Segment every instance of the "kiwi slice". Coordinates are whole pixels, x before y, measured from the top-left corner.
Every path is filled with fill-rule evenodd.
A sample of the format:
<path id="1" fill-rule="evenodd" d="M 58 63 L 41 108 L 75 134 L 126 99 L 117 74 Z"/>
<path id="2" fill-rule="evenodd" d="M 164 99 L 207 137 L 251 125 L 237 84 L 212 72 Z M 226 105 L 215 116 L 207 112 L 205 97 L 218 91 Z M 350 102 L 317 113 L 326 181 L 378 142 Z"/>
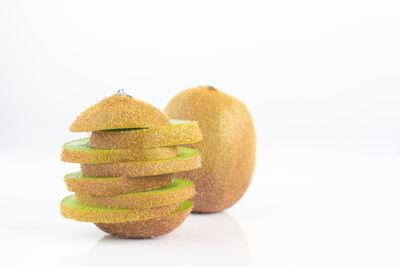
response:
<path id="1" fill-rule="evenodd" d="M 131 162 L 111 163 L 89 164 L 81 164 L 82 173 L 86 176 L 101 177 L 114 177 L 123 176 L 128 177 L 147 176 L 164 174 L 192 170 L 201 167 L 201 159 L 197 150 L 184 147 L 178 147 L 178 154 L 176 157 L 154 161 L 139 161 Z"/>
<path id="2" fill-rule="evenodd" d="M 91 133 L 90 140 L 90 146 L 98 148 L 114 149 L 123 148 L 150 148 L 174 146 L 178 145 L 194 143 L 199 141 L 202 139 L 202 135 L 197 123 L 194 121 L 170 120 L 171 125 L 167 126 L 161 126 L 142 129 L 109 130 L 105 131 L 95 131 Z"/>
<path id="3" fill-rule="evenodd" d="M 122 223 L 95 223 L 96 226 L 103 231 L 116 236 L 127 238 L 150 238 L 159 236 L 167 234 L 179 227 L 191 212 L 193 208 L 193 203 L 187 200 L 182 202 L 180 207 L 176 210 L 168 215 L 140 221 L 133 221 Z"/>
<path id="4" fill-rule="evenodd" d="M 125 177 L 92 177 L 84 176 L 80 171 L 64 175 L 64 181 L 69 191 L 85 194 L 98 195 L 112 195 L 136 192 L 149 190 L 159 188 L 168 185 L 173 181 L 175 174 L 168 174 L 153 176 L 129 178 Z"/>
<path id="5" fill-rule="evenodd" d="M 114 209 L 98 207 L 88 206 L 82 204 L 76 201 L 75 195 L 71 195 L 66 197 L 62 200 L 60 209 L 63 216 L 67 218 L 72 219 L 79 221 L 85 222 L 106 223 L 121 223 L 131 221 L 145 220 L 157 217 L 168 215 L 179 207 L 181 203 L 176 203 L 172 205 L 140 210 L 138 209 Z"/>
<path id="6" fill-rule="evenodd" d="M 126 95 L 112 95 L 90 107 L 80 114 L 70 127 L 71 132 L 86 132 L 113 129 L 136 128 L 143 128 L 167 125 L 170 124 L 167 116 L 159 109 L 147 103 Z"/>
<path id="7" fill-rule="evenodd" d="M 193 182 L 189 180 L 176 179 L 170 184 L 160 188 L 147 191 L 124 194 L 120 194 L 112 196 L 96 196 L 88 194 L 84 194 L 76 193 L 76 200 L 84 205 L 109 208 L 120 208 L 125 209 L 130 208 L 141 209 L 145 209 L 169 205 L 187 200 L 194 196 L 195 190 Z"/>
<path id="8" fill-rule="evenodd" d="M 155 160 L 170 158 L 174 157 L 178 154 L 177 147 L 169 147 L 145 149 L 110 149 L 94 148 L 89 145 L 89 138 L 83 138 L 81 139 L 73 140 L 66 143 L 63 147 L 61 157 L 61 161 L 76 163 L 104 163 L 121 162 L 132 161 Z"/>

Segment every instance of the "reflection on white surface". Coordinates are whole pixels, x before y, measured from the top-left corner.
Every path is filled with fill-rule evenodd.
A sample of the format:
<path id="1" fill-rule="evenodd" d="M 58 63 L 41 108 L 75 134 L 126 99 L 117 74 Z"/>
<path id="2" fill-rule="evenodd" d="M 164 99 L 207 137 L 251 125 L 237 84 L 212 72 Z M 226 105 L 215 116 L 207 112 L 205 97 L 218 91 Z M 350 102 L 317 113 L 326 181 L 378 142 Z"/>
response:
<path id="1" fill-rule="evenodd" d="M 154 266 L 199 266 L 203 267 L 212 266 L 251 266 L 251 261 L 247 242 L 244 234 L 240 226 L 233 217 L 226 213 L 221 213 L 204 215 L 192 214 L 184 223 L 180 228 L 168 235 L 152 239 L 137 240 L 131 239 L 122 239 L 109 235 L 107 235 L 98 241 L 93 248 L 85 254 L 74 256 L 69 256 L 62 261 L 62 266 L 94 266 L 98 267 L 103 266 L 133 265 Z"/>

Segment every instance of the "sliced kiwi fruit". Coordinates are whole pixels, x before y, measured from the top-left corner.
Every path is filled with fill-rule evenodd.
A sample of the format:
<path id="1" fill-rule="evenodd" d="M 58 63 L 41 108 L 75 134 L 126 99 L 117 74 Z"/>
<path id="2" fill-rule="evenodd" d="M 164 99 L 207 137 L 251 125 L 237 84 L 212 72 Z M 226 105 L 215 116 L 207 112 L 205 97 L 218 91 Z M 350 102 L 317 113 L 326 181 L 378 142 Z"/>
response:
<path id="1" fill-rule="evenodd" d="M 112 129 L 143 128 L 161 126 L 166 126 L 170 124 L 167 116 L 159 109 L 149 104 L 126 95 L 112 95 L 90 107 L 80 114 L 70 127 L 71 132 L 86 132 Z"/>
<path id="2" fill-rule="evenodd" d="M 89 138 L 83 138 L 81 139 L 73 140 L 66 143 L 63 147 L 61 157 L 61 161 L 76 163 L 106 163 L 119 162 L 136 161 L 157 160 L 175 157 L 178 154 L 177 147 L 170 147 L 143 149 L 110 149 L 94 148 L 89 145 Z"/>
<path id="3" fill-rule="evenodd" d="M 81 164 L 82 173 L 86 176 L 101 177 L 114 177 L 123 176 L 128 177 L 147 176 L 164 174 L 192 170 L 201 167 L 201 159 L 197 150 L 183 147 L 178 147 L 178 154 L 176 157 L 154 161 L 142 161 L 130 162 L 112 163 L 90 164 Z"/>
<path id="4" fill-rule="evenodd" d="M 170 184 L 160 188 L 147 191 L 124 194 L 119 194 L 111 196 L 93 196 L 95 195 L 77 193 L 75 194 L 77 202 L 90 206 L 113 208 L 120 208 L 127 209 L 131 208 L 140 209 L 146 209 L 156 207 L 169 205 L 187 200 L 194 196 L 195 190 L 193 182 L 189 180 L 176 179 Z"/>
<path id="5" fill-rule="evenodd" d="M 64 181 L 69 191 L 85 194 L 109 196 L 112 195 L 136 192 L 151 190 L 171 184 L 176 174 L 167 174 L 154 176 L 138 177 L 133 178 L 121 177 L 92 177 L 84 176 L 80 171 L 64 175 Z"/>
<path id="6" fill-rule="evenodd" d="M 112 209 L 108 208 L 96 207 L 84 205 L 80 203 L 76 200 L 75 195 L 71 195 L 66 197 L 62 200 L 60 209 L 63 216 L 67 218 L 72 219 L 79 221 L 85 222 L 106 223 L 121 223 L 130 221 L 134 221 L 145 220 L 157 217 L 164 216 L 169 214 L 175 210 L 180 207 L 180 203 L 176 203 L 168 206 L 157 207 L 153 208 L 140 210 L 141 209 Z"/>
<path id="7" fill-rule="evenodd" d="M 90 138 L 90 146 L 98 148 L 114 149 L 123 148 L 150 148 L 174 146 L 178 145 L 194 143 L 200 141 L 202 138 L 201 132 L 198 126 L 197 122 L 192 121 L 174 120 L 170 120 L 171 125 L 167 126 L 161 126 L 144 129 L 117 130 L 97 131 L 92 132 Z"/>
<path id="8" fill-rule="evenodd" d="M 64 180 L 69 190 L 76 193 L 63 199 L 60 206 L 61 213 L 64 217 L 85 222 L 92 222 L 105 232 L 128 238 L 147 238 L 162 235 L 170 232 L 180 225 L 193 209 L 193 203 L 186 200 L 194 196 L 195 190 L 193 182 L 189 180 L 175 179 L 176 173 L 201 167 L 201 160 L 198 150 L 176 146 L 183 144 L 191 144 L 202 140 L 202 135 L 196 122 L 174 120 L 170 121 L 166 114 L 154 106 L 118 92 L 118 94 L 106 98 L 82 112 L 69 128 L 73 132 L 92 132 L 91 137 L 70 141 L 64 145 L 61 157 L 62 161 L 81 164 L 82 171 L 65 175 Z"/>
<path id="9" fill-rule="evenodd" d="M 127 238 L 150 238 L 159 236 L 164 235 L 171 232 L 181 225 L 193 209 L 193 203 L 190 201 L 184 201 L 178 209 L 171 213 L 165 216 L 153 218 L 152 219 L 137 221 L 133 221 L 122 223 L 95 223 L 96 226 L 103 231 L 116 236 Z"/>

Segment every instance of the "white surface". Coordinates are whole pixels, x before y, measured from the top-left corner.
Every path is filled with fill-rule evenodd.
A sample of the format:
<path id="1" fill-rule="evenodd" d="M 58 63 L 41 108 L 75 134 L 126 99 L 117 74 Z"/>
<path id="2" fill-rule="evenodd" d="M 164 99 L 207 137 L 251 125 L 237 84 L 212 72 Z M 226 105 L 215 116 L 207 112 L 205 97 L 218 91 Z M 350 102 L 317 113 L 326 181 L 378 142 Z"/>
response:
<path id="1" fill-rule="evenodd" d="M 131 1 L 1 1 L 0 6 L 0 163 L 2 170 L 0 233 L 0 266 L 108 266 L 112 265 L 193 266 L 399 266 L 400 234 L 399 197 L 400 157 L 400 34 L 400 7 L 397 1 L 319 1 L 143 1 L 139 4 Z M 162 108 L 179 90 L 200 84 L 210 84 L 244 101 L 253 115 L 258 139 L 257 165 L 251 186 L 241 202 L 221 214 L 191 216 L 179 229 L 169 235 L 152 240 L 121 240 L 107 237 L 92 224 L 74 222 L 59 216 L 59 202 L 67 193 L 62 178 L 65 173 L 77 170 L 80 166 L 59 162 L 59 154 L 63 142 L 86 135 L 68 133 L 68 126 L 83 109 L 123 87 L 132 95 Z"/>

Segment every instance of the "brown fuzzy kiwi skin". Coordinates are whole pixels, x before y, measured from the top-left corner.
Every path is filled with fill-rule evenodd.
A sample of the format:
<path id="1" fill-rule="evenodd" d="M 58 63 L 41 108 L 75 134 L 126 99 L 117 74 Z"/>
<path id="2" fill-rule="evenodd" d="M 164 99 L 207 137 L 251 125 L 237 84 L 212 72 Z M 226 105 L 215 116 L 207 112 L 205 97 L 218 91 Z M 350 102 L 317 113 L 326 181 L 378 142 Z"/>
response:
<path id="1" fill-rule="evenodd" d="M 84 194 L 88 194 L 100 196 L 113 196 L 111 195 L 130 193 L 143 191 L 150 190 L 162 187 L 167 185 L 173 181 L 175 174 L 167 174 L 163 175 L 131 178 L 125 177 L 100 178 L 80 179 L 63 179 L 69 191 Z"/>
<path id="2" fill-rule="evenodd" d="M 178 173 L 177 177 L 184 177 L 193 181 L 196 186 L 196 196 L 191 200 L 195 203 L 194 212 L 207 213 L 222 211 L 234 205 L 243 195 L 249 186 L 255 165 L 256 149 L 256 140 L 254 127 L 251 116 L 246 106 L 237 99 L 209 86 L 201 86 L 185 90 L 174 97 L 168 104 L 165 110 L 168 116 L 177 119 L 198 121 L 203 137 L 202 142 L 187 146 L 198 149 L 202 156 L 202 168 L 188 172 Z"/>
<path id="3" fill-rule="evenodd" d="M 189 123 L 185 123 L 167 126 L 154 127 L 146 129 L 113 131 L 96 131 L 91 133 L 90 140 L 90 146 L 98 148 L 114 149 L 121 148 L 129 148 L 133 147 L 138 148 L 149 148 L 173 146 L 198 142 L 202 139 L 202 135 L 197 123 L 198 122 L 191 122 Z"/>
<path id="4" fill-rule="evenodd" d="M 78 202 L 88 206 L 93 206 L 117 209 L 147 209 L 157 207 L 170 205 L 183 202 L 185 200 L 192 198 L 195 194 L 195 187 L 193 183 L 190 186 L 177 190 L 151 194 L 136 194 L 132 195 L 128 194 L 120 194 L 112 196 L 97 196 L 86 194 L 82 194 L 76 193 L 75 195 Z"/>
<path id="5" fill-rule="evenodd" d="M 174 211 L 180 207 L 180 203 L 176 203 L 168 206 L 157 207 L 149 209 L 123 209 L 104 212 L 105 211 L 95 211 L 79 210 L 68 207 L 61 204 L 60 209 L 62 215 L 67 218 L 83 222 L 106 223 L 122 223 L 130 221 L 139 221 L 167 215 Z"/>
<path id="6" fill-rule="evenodd" d="M 153 218 L 148 220 L 140 221 L 135 221 L 123 223 L 95 223 L 96 226 L 103 231 L 108 233 L 114 235 L 125 238 L 133 238 L 137 239 L 142 238 L 152 238 L 164 235 L 169 233 L 173 231 L 181 225 L 192 211 L 193 207 L 190 208 L 178 213 L 173 213 L 166 216 Z"/>
<path id="7" fill-rule="evenodd" d="M 115 177 L 122 176 L 129 177 L 148 176 L 164 174 L 171 173 L 175 173 L 195 169 L 201 167 L 201 159 L 200 155 L 186 158 L 181 158 L 170 160 L 148 161 L 132 162 L 114 163 L 92 164 L 81 164 L 82 173 L 87 176 L 98 177 Z"/>
<path id="8" fill-rule="evenodd" d="M 99 163 L 106 163 L 123 162 L 136 161 L 157 160 L 175 157 L 178 153 L 176 147 L 166 147 L 162 148 L 140 149 L 107 149 L 95 151 L 85 151 L 71 150 L 64 148 L 62 149 L 61 160 L 65 162 L 78 163 L 94 164 Z"/>
<path id="9" fill-rule="evenodd" d="M 112 95 L 93 105 L 80 114 L 70 127 L 71 132 L 86 132 L 112 129 L 141 128 L 170 125 L 168 117 L 159 109 L 149 104 L 137 99 L 124 95 Z"/>

